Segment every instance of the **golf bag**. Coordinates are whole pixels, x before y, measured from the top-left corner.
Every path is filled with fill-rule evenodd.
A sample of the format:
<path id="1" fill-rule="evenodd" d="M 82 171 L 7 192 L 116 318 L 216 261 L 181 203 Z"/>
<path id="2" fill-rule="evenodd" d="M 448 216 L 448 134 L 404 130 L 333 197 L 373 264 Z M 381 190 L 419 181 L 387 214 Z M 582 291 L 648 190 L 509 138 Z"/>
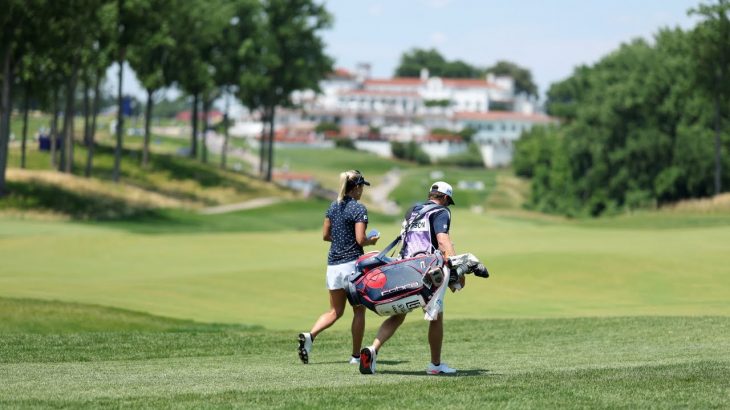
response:
<path id="1" fill-rule="evenodd" d="M 411 258 L 397 260 L 387 257 L 383 253 L 371 252 L 362 256 L 357 260 L 355 272 L 348 278 L 347 297 L 352 306 L 362 305 L 382 316 L 389 316 L 409 312 L 421 306 L 429 315 L 429 310 L 434 310 L 437 315 L 440 300 L 446 287 L 458 283 L 459 277 L 467 273 L 486 278 L 489 276 L 487 269 L 471 254 L 459 255 L 446 259 L 437 250 L 434 254 L 418 256 Z"/>

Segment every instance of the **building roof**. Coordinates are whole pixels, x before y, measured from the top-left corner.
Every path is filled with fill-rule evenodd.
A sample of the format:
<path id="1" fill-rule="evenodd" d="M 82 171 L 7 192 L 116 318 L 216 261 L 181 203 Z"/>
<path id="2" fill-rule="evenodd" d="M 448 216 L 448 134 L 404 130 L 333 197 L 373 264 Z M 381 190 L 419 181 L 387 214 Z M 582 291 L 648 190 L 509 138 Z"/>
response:
<path id="1" fill-rule="evenodd" d="M 496 84 L 488 82 L 484 79 L 472 78 L 453 78 L 431 77 L 432 78 L 440 78 L 445 87 L 458 88 L 494 88 L 498 89 L 502 88 Z M 415 77 L 394 77 L 396 78 L 382 79 L 369 79 L 365 81 L 365 87 L 372 86 L 405 86 L 418 87 L 423 85 L 428 81 Z"/>
<path id="2" fill-rule="evenodd" d="M 423 141 L 434 142 L 446 142 L 444 141 L 453 142 L 462 142 L 464 141 L 463 137 L 457 134 L 440 134 L 438 133 L 434 134 L 432 133 L 425 137 Z"/>
<path id="3" fill-rule="evenodd" d="M 420 97 L 420 95 L 416 92 L 393 91 L 383 90 L 350 90 L 342 93 L 342 95 L 364 95 L 379 96 L 402 97 Z"/>
<path id="4" fill-rule="evenodd" d="M 192 112 L 189 110 L 185 111 L 177 112 L 175 119 L 179 121 L 183 121 L 187 122 L 191 120 L 192 116 Z M 209 110 L 207 116 L 209 121 L 218 121 L 222 119 L 223 113 L 217 110 Z M 199 121 L 202 120 L 204 116 L 202 110 L 197 113 Z"/>
<path id="5" fill-rule="evenodd" d="M 413 77 L 393 77 L 395 78 L 381 79 L 367 79 L 365 82 L 365 86 L 375 86 L 379 85 L 394 86 L 418 86 L 422 85 L 424 81 L 419 78 Z"/>
<path id="6" fill-rule="evenodd" d="M 490 83 L 482 79 L 465 79 L 443 78 L 442 81 L 444 86 L 454 88 L 501 88 L 495 84 Z"/>
<path id="7" fill-rule="evenodd" d="M 488 121 L 503 121 L 507 120 L 516 121 L 522 121 L 536 123 L 547 123 L 556 121 L 555 118 L 542 114 L 528 114 L 516 112 L 497 111 L 483 112 L 462 112 L 464 111 L 454 113 L 454 119 L 459 120 Z"/>
<path id="8" fill-rule="evenodd" d="M 329 78 L 334 78 L 351 79 L 355 78 L 355 75 L 353 74 L 348 70 L 344 68 L 336 68 L 333 72 L 328 75 Z"/>

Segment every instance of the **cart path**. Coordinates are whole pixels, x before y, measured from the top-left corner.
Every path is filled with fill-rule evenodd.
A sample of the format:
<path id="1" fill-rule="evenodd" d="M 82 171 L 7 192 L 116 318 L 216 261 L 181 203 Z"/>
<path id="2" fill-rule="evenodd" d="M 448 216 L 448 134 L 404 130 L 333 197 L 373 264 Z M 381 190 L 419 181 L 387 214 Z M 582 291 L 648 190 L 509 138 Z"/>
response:
<path id="1" fill-rule="evenodd" d="M 397 188 L 401 181 L 401 171 L 398 169 L 392 169 L 385 174 L 381 183 L 368 190 L 371 198 L 374 204 L 379 207 L 382 212 L 389 215 L 394 215 L 399 213 L 400 209 L 396 202 L 388 199 L 389 194 L 396 188 Z"/>
<path id="2" fill-rule="evenodd" d="M 272 205 L 283 201 L 283 199 L 278 197 L 265 197 L 263 198 L 258 198 L 243 202 L 210 207 L 204 208 L 199 211 L 200 214 L 211 215 L 253 209 Z"/>

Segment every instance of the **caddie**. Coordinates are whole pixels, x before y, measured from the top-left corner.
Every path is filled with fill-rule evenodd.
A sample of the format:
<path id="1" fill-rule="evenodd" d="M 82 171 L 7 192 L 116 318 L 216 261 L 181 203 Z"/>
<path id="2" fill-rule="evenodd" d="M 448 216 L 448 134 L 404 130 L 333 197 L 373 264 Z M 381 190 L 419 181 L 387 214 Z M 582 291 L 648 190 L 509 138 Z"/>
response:
<path id="1" fill-rule="evenodd" d="M 404 230 L 402 239 L 403 243 L 400 256 L 404 259 L 422 254 L 431 254 L 438 249 L 447 258 L 455 255 L 453 244 L 449 235 L 451 220 L 450 205 L 454 205 L 452 186 L 444 181 L 438 181 L 431 185 L 426 202 L 414 206 L 407 211 L 404 218 Z M 428 338 L 431 355 L 431 362 L 427 365 L 426 373 L 431 375 L 456 373 L 456 369 L 451 368 L 441 361 L 441 352 L 443 337 L 443 304 L 439 298 L 438 302 L 438 313 L 434 313 L 433 317 L 429 317 L 429 325 Z M 405 314 L 391 316 L 385 320 L 379 329 L 372 345 L 361 349 L 359 371 L 364 374 L 375 374 L 375 364 L 378 353 L 383 344 L 392 336 L 405 319 Z M 455 288 L 462 288 L 465 284 L 463 275 Z M 425 212 L 421 212 L 425 208 L 430 208 Z"/>

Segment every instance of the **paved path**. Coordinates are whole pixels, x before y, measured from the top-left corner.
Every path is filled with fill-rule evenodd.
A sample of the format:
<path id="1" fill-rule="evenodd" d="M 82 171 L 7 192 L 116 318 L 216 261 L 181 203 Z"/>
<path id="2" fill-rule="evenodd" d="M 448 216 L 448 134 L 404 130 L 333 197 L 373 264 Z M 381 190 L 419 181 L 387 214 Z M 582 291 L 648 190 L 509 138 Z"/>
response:
<path id="1" fill-rule="evenodd" d="M 373 187 L 367 191 L 376 207 L 382 212 L 389 215 L 394 215 L 400 212 L 399 206 L 393 201 L 388 199 L 388 195 L 401 183 L 401 171 L 395 167 L 385 174 L 381 183 Z M 261 198 L 242 203 L 219 206 L 204 209 L 200 213 L 214 214 L 254 208 L 268 205 L 277 202 L 276 198 Z M 258 156 L 249 151 L 238 148 L 234 149 L 229 148 L 228 154 L 229 158 L 237 158 L 249 164 L 252 168 L 254 173 L 258 172 L 259 164 L 259 160 Z M 220 153 L 222 149 L 223 136 L 210 131 L 207 136 L 208 149 L 212 152 Z"/>
<path id="2" fill-rule="evenodd" d="M 244 202 L 224 205 L 205 208 L 200 210 L 199 213 L 208 215 L 232 212 L 257 208 L 275 204 L 283 201 L 282 198 L 274 197 L 265 197 L 263 198 L 258 198 Z"/>
<path id="3" fill-rule="evenodd" d="M 394 201 L 388 199 L 388 195 L 401 183 L 401 173 L 399 169 L 393 169 L 386 173 L 382 182 L 368 190 L 374 204 L 379 207 L 382 212 L 389 215 L 394 215 L 399 213 L 400 209 Z"/>

